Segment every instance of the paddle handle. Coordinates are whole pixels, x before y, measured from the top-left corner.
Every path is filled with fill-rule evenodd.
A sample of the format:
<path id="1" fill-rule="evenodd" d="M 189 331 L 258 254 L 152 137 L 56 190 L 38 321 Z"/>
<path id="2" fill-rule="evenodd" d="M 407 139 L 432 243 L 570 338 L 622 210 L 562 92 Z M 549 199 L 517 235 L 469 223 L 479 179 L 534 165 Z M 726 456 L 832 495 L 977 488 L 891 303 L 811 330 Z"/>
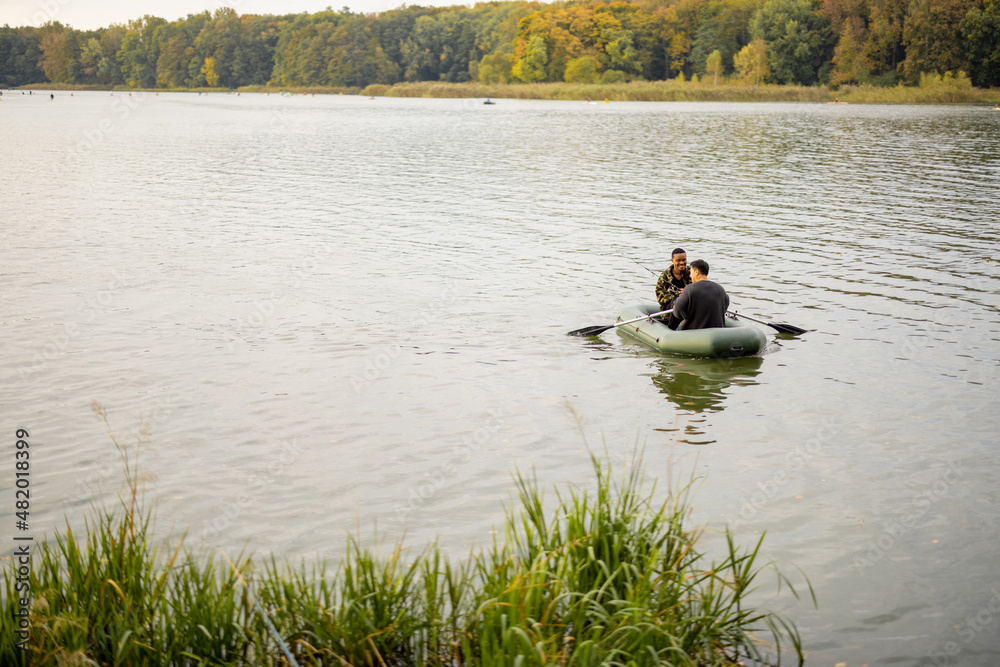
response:
<path id="1" fill-rule="evenodd" d="M 738 313 L 734 311 L 727 311 L 727 314 L 735 318 L 741 318 L 745 319 L 761 324 L 765 325 L 770 326 L 770 323 L 748 316 Z"/>
<path id="2" fill-rule="evenodd" d="M 789 324 L 771 323 L 748 316 L 740 314 L 736 312 L 727 312 L 726 314 L 738 319 L 744 319 L 758 323 L 769 327 L 780 333 L 795 335 L 800 335 L 808 332 L 807 330 Z"/>
<path id="3" fill-rule="evenodd" d="M 673 308 L 665 310 L 650 314 L 616 323 L 611 326 L 616 327 L 631 323 L 642 320 L 649 319 L 654 317 L 672 312 Z"/>

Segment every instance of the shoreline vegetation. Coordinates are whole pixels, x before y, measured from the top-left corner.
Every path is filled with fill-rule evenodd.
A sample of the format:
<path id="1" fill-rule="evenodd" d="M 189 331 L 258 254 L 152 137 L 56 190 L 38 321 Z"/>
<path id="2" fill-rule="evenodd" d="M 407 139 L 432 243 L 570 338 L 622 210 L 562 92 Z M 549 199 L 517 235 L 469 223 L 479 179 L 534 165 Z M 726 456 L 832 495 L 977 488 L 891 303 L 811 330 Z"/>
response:
<path id="1" fill-rule="evenodd" d="M 253 93 L 308 95 L 358 95 L 368 97 L 530 99 L 539 100 L 595 101 L 728 102 L 788 102 L 821 103 L 839 101 L 856 104 L 941 104 L 994 105 L 1000 102 L 1000 88 L 973 88 L 966 79 L 929 75 L 917 86 L 843 85 L 836 89 L 825 86 L 806 86 L 767 84 L 755 86 L 727 83 L 716 85 L 706 82 L 638 81 L 609 84 L 554 83 L 502 84 L 431 82 L 398 83 L 393 85 L 374 84 L 363 87 L 299 86 L 278 87 L 262 85 L 240 86 L 233 90 L 216 87 L 187 87 L 142 89 L 123 86 L 39 83 L 22 86 L 13 90 L 146 92 Z"/>
<path id="2" fill-rule="evenodd" d="M 0 665 L 136 664 L 291 665 L 350 665 L 361 667 L 469 665 L 539 667 L 560 664 L 606 664 L 712 666 L 803 664 L 804 650 L 795 624 L 778 615 L 753 607 L 748 600 L 762 572 L 774 570 L 779 591 L 791 582 L 772 564 L 759 563 L 761 539 L 747 547 L 737 546 L 727 530 L 720 560 L 711 561 L 698 545 L 703 528 L 688 528 L 693 480 L 673 486 L 660 501 L 644 485 L 640 454 L 618 470 L 592 456 L 596 484 L 557 490 L 556 502 L 545 502 L 534 476 L 515 475 L 518 503 L 507 508 L 505 522 L 489 547 L 461 561 L 451 560 L 434 543 L 419 551 L 396 544 L 387 557 L 349 537 L 345 558 L 337 567 L 285 563 L 241 553 L 237 558 L 189 550 L 181 540 L 154 542 L 151 527 L 154 515 L 141 498 L 138 461 L 119 445 L 126 482 L 117 508 L 95 508 L 82 533 L 68 527 L 35 548 L 30 567 L 29 639 L 22 648 L 15 627 L 0 635 Z M 16 625 L 25 592 L 15 593 L 16 570 L 8 564 L 4 570 L 2 614 Z"/>

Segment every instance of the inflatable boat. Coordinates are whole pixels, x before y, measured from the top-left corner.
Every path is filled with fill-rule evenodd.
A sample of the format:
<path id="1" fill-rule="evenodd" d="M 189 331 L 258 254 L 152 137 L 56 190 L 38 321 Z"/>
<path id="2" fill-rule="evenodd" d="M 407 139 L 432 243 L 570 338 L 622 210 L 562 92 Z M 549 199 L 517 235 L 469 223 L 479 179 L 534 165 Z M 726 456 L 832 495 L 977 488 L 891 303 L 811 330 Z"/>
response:
<path id="1" fill-rule="evenodd" d="M 706 357 L 737 357 L 755 355 L 765 349 L 766 337 L 762 331 L 727 315 L 725 327 L 682 331 L 671 330 L 659 317 L 643 319 L 616 327 L 620 332 L 664 353 Z M 660 311 L 658 304 L 637 304 L 627 306 L 619 312 L 617 321 L 622 322 Z"/>

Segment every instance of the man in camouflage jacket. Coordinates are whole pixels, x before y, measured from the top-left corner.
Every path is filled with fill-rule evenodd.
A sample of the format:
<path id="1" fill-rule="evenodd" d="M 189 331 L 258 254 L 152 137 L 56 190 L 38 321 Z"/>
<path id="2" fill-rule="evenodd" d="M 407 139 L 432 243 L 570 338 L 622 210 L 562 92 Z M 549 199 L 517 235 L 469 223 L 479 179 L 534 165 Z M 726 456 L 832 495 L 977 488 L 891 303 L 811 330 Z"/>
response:
<path id="1" fill-rule="evenodd" d="M 661 311 L 671 308 L 674 300 L 680 293 L 683 288 L 692 282 L 690 270 L 687 264 L 686 252 L 681 248 L 674 248 L 671 257 L 671 266 L 664 271 L 658 280 L 656 286 L 656 295 Z"/>

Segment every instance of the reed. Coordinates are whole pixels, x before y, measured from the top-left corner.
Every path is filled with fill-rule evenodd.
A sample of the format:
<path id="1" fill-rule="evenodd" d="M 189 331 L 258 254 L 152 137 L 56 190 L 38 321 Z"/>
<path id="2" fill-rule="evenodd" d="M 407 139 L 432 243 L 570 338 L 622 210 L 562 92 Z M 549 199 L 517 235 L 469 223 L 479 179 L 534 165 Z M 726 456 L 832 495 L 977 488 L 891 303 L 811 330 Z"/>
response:
<path id="1" fill-rule="evenodd" d="M 515 475 L 518 502 L 507 509 L 503 528 L 489 547 L 455 564 L 434 543 L 414 555 L 398 543 L 386 557 L 350 538 L 344 558 L 331 575 L 325 562 L 310 566 L 267 559 L 260 565 L 243 553 L 226 567 L 210 555 L 187 552 L 181 539 L 172 547 L 156 548 L 151 537 L 151 513 L 140 501 L 136 487 L 138 467 L 123 454 L 128 483 L 119 508 L 95 512 L 81 537 L 69 527 L 39 548 L 32 570 L 31 640 L 26 653 L 17 648 L 8 629 L 0 635 L 0 665 L 259 665 L 288 664 L 283 644 L 297 664 L 369 667 L 469 665 L 529 666 L 602 664 L 732 666 L 742 661 L 778 665 L 784 648 L 802 665 L 804 648 L 792 622 L 748 605 L 747 598 L 767 565 L 759 563 L 760 541 L 744 550 L 727 534 L 721 560 L 712 561 L 697 547 L 701 531 L 687 528 L 691 483 L 679 484 L 658 503 L 643 483 L 641 457 L 636 457 L 615 476 L 611 466 L 593 457 L 595 489 L 558 489 L 554 505 L 546 503 L 535 476 Z M 14 610 L 13 578 L 5 569 L 3 614 L 9 620 Z M 776 570 L 779 587 L 787 580 Z"/>
<path id="2" fill-rule="evenodd" d="M 745 86 L 734 82 L 723 82 L 716 86 L 709 82 L 640 81 L 612 84 L 539 83 L 486 85 L 476 82 L 464 83 L 422 82 L 367 86 L 360 94 L 368 96 L 446 98 L 533 99 L 613 101 L 720 102 L 783 102 L 824 103 L 838 99 L 854 103 L 890 104 L 993 104 L 1000 101 L 1000 89 L 973 88 L 961 74 L 951 79 L 947 75 L 922 82 L 920 86 L 898 86 L 850 85 L 838 88 L 776 85 Z"/>
<path id="3" fill-rule="evenodd" d="M 271 93 L 276 94 L 284 92 L 295 94 L 305 94 L 357 95 L 361 91 L 361 87 L 341 86 L 299 86 L 287 87 L 264 85 L 248 85 L 237 87 L 236 92 Z"/>
<path id="4" fill-rule="evenodd" d="M 650 493 L 643 492 L 640 460 L 635 460 L 617 481 L 595 457 L 596 489 L 592 494 L 573 488 L 559 496 L 554 512 L 548 515 L 534 478 L 517 477 L 520 509 L 507 511 L 505 542 L 476 558 L 481 602 L 471 624 L 475 653 L 483 665 L 618 664 L 651 665 L 732 665 L 747 657 L 765 665 L 769 661 L 754 638 L 756 630 L 767 628 L 777 650 L 773 661 L 780 662 L 780 647 L 786 643 L 802 662 L 801 641 L 793 625 L 776 616 L 742 607 L 761 569 L 757 564 L 760 541 L 749 551 L 738 549 L 727 533 L 728 552 L 722 562 L 710 564 L 696 546 L 699 532 L 684 528 L 691 485 L 683 485 L 658 506 Z"/>
<path id="5" fill-rule="evenodd" d="M 414 82 L 391 85 L 373 84 L 364 88 L 319 86 L 302 87 L 240 86 L 236 92 L 305 95 L 360 95 L 370 97 L 537 99 L 582 101 L 588 99 L 595 101 L 738 102 L 780 102 L 825 103 L 838 98 L 844 102 L 870 104 L 960 104 L 989 105 L 1000 103 L 1000 88 L 982 89 L 963 84 L 960 75 L 949 80 L 944 76 L 930 74 L 917 86 L 844 85 L 837 88 L 776 85 L 747 86 L 728 81 L 713 85 L 709 82 L 651 81 L 638 81 L 610 84 L 548 83 L 487 85 L 480 83 Z M 30 84 L 20 88 L 40 90 L 113 90 L 108 86 L 65 84 Z M 114 91 L 227 93 L 234 92 L 223 88 L 132 89 L 118 85 Z"/>
<path id="6" fill-rule="evenodd" d="M 392 85 L 371 85 L 361 91 L 360 95 L 398 97 L 531 99 L 614 101 L 738 101 L 763 102 L 767 101 L 816 102 L 834 99 L 827 89 L 818 87 L 766 85 L 762 86 L 748 86 L 725 84 L 715 87 L 710 84 L 672 81 L 634 81 L 626 83 L 604 84 L 548 83 L 487 85 L 476 82 L 465 83 L 425 82 L 404 83 Z"/>
<path id="7" fill-rule="evenodd" d="M 843 101 L 854 103 L 877 104 L 974 104 L 981 105 L 1000 103 L 1000 89 L 983 89 L 968 87 L 950 86 L 945 84 L 937 85 L 932 84 L 918 87 L 907 86 L 881 87 L 866 85 L 857 85 L 843 86 L 836 95 Z"/>

